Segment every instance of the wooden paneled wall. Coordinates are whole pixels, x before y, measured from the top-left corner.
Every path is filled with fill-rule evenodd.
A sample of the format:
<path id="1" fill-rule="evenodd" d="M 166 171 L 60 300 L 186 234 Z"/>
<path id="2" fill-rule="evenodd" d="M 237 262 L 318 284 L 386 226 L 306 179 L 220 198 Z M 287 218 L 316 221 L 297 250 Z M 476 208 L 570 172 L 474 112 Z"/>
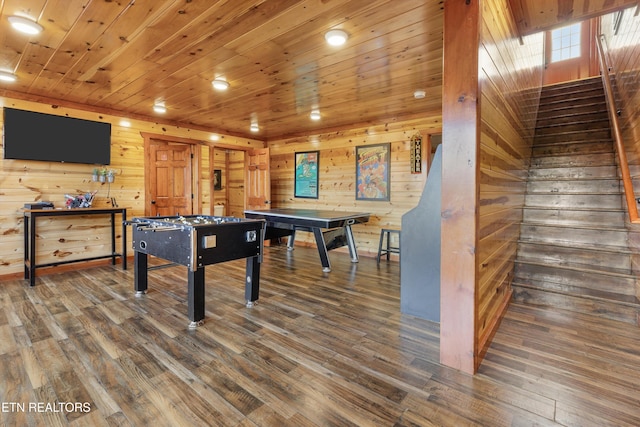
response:
<path id="1" fill-rule="evenodd" d="M 544 61 L 541 35 L 524 37 L 521 44 L 506 0 L 488 0 L 479 3 L 452 2 L 445 7 L 445 34 L 443 117 L 443 170 L 440 359 L 442 363 L 471 374 L 476 372 L 488 344 L 510 299 L 512 279 L 525 195 L 527 175 L 542 83 Z"/>
<path id="2" fill-rule="evenodd" d="M 245 177 L 244 162 L 245 152 L 232 150 L 227 153 L 228 165 L 228 184 L 227 215 L 231 216 L 242 217 L 244 216 L 244 211 L 245 199 L 244 195 L 245 189 L 244 190 Z"/>
<path id="3" fill-rule="evenodd" d="M 212 205 L 223 206 L 221 214 L 225 216 L 228 203 L 228 154 L 226 149 L 210 149 L 209 164 L 210 182 L 209 180 L 210 188 Z M 214 189 L 213 169 L 220 170 L 220 177 L 219 190 Z M 210 211 L 211 214 L 215 214 L 212 207 Z"/>
<path id="4" fill-rule="evenodd" d="M 269 142 L 271 162 L 272 200 L 273 208 L 313 208 L 357 212 L 371 212 L 371 217 L 368 224 L 353 226 L 354 235 L 360 256 L 377 254 L 380 228 L 400 228 L 402 215 L 417 205 L 426 179 L 426 172 L 419 174 L 411 174 L 409 148 L 411 136 L 419 132 L 424 136 L 441 133 L 441 114 L 439 110 L 428 116 L 418 120 L 411 120 L 310 136 Z M 355 201 L 356 187 L 355 178 L 356 168 L 355 151 L 357 146 L 361 146 L 387 142 L 391 144 L 390 183 L 390 201 Z M 295 152 L 319 150 L 319 199 L 294 198 L 294 160 Z M 316 244 L 312 234 L 300 232 L 296 234 L 296 243 L 301 242 L 311 245 Z M 426 158 L 424 158 L 422 170 L 426 170 Z"/>
<path id="5" fill-rule="evenodd" d="M 602 19 L 601 26 L 602 32 L 605 37 L 605 48 L 610 59 L 616 83 L 616 89 L 617 107 L 621 113 L 619 119 L 634 187 L 635 196 L 640 198 L 640 5 L 623 11 L 617 35 L 614 28 L 615 14 L 606 15 Z M 630 247 L 634 253 L 632 259 L 632 267 L 636 275 L 640 274 L 640 226 L 631 224 L 627 221 Z M 640 283 L 636 288 L 636 295 L 640 298 Z"/>
<path id="6" fill-rule="evenodd" d="M 64 194 L 77 194 L 98 190 L 93 206 L 109 206 L 107 196 L 115 198 L 119 206 L 129 208 L 128 217 L 141 216 L 145 213 L 144 186 L 144 142 L 141 132 L 185 138 L 201 141 L 202 163 L 197 169 L 201 175 L 196 179 L 199 188 L 200 212 L 208 215 L 210 207 L 210 172 L 208 150 L 210 133 L 198 130 L 138 120 L 129 120 L 130 126 L 120 125 L 121 117 L 65 107 L 0 97 L 0 106 L 112 123 L 111 169 L 116 171 L 115 181 L 110 187 L 105 183 L 92 182 L 91 176 L 94 166 L 81 164 L 11 160 L 6 160 L 0 151 L 0 233 L 1 237 L 0 254 L 0 276 L 21 276 L 23 271 L 23 226 L 21 209 L 26 202 L 41 201 L 52 201 L 57 207 L 64 207 Z M 41 220 L 38 229 L 38 264 L 101 255 L 110 253 L 110 236 L 107 218 L 86 217 L 82 219 L 74 218 L 67 220 L 58 218 Z M 221 141 L 226 146 L 237 146 L 241 149 L 263 147 L 262 141 L 244 139 L 223 135 Z M 0 127 L 4 116 L 0 109 Z M 121 245 L 119 231 L 117 245 Z"/>
<path id="7" fill-rule="evenodd" d="M 481 38 L 479 56 L 480 124 L 478 235 L 477 261 L 476 332 L 477 352 L 483 353 L 511 296 L 510 284 L 512 279 L 529 164 L 543 76 L 543 40 L 541 34 L 524 37 L 521 44 L 516 36 L 515 24 L 509 14 L 507 0 L 482 1 Z"/>
<path id="8" fill-rule="evenodd" d="M 244 193 L 244 158 L 245 152 L 242 150 L 233 149 L 229 147 L 215 148 L 212 151 L 214 158 L 212 170 L 218 168 L 221 172 L 221 190 L 214 190 L 212 195 L 213 205 L 223 205 L 223 209 L 222 215 L 240 217 L 244 217 L 244 206 L 245 202 Z M 213 187 L 213 177 L 210 185 Z"/>
<path id="9" fill-rule="evenodd" d="M 477 357 L 476 319 L 477 315 L 477 270 L 479 167 L 479 135 L 480 103 L 478 65 L 479 57 L 481 11 L 479 2 L 448 2 L 444 10 L 443 100 L 442 104 L 443 126 L 441 205 L 440 323 L 440 363 L 470 374 L 475 373 Z"/>

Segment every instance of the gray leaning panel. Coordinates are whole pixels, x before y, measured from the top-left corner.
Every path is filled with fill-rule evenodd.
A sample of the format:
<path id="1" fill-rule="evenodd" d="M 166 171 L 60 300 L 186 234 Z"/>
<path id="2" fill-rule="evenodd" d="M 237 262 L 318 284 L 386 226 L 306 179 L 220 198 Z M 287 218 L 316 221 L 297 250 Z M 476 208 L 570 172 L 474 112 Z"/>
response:
<path id="1" fill-rule="evenodd" d="M 441 197 L 442 157 L 440 144 L 437 148 L 421 198 L 417 206 L 402 216 L 402 222 L 400 242 L 401 292 L 401 312 L 436 322 L 440 322 L 440 272 L 441 250 Z"/>

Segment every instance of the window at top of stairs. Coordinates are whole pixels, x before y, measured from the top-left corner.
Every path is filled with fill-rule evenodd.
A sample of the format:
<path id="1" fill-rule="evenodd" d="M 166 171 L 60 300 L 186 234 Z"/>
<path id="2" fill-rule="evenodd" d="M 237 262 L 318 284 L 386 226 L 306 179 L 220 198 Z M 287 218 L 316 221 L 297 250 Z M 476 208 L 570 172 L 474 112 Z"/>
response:
<path id="1" fill-rule="evenodd" d="M 580 35 L 581 23 L 578 23 L 560 28 L 552 31 L 552 56 L 551 61 L 556 62 L 574 58 L 580 57 Z"/>

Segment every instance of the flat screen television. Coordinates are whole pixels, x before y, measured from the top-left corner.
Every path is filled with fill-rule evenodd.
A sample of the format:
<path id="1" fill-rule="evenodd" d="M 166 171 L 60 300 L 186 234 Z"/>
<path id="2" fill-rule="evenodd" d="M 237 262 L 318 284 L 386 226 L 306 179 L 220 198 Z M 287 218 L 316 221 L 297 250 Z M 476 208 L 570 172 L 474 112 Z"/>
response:
<path id="1" fill-rule="evenodd" d="M 11 159 L 47 161 L 106 165 L 110 164 L 111 138 L 111 124 L 99 122 L 9 108 L 4 107 L 4 159 Z"/>

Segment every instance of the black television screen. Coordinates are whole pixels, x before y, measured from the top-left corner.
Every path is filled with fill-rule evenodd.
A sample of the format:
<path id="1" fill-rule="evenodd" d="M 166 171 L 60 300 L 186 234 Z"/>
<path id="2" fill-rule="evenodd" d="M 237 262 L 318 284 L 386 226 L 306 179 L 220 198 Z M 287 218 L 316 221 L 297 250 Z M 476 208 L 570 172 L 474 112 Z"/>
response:
<path id="1" fill-rule="evenodd" d="M 4 108 L 4 159 L 14 159 L 80 163 L 106 165 L 110 164 L 111 134 L 111 124 L 9 108 Z"/>

